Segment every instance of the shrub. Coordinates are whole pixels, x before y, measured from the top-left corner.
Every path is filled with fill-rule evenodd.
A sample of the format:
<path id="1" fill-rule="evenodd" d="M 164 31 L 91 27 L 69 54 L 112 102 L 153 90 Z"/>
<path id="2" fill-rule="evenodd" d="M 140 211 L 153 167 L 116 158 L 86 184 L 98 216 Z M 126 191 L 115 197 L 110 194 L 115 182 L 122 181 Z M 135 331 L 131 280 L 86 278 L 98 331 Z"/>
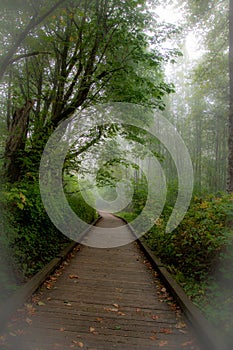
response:
<path id="1" fill-rule="evenodd" d="M 16 263 L 26 276 L 30 276 L 39 270 L 59 252 L 63 244 L 69 241 L 53 226 L 44 208 L 41 200 L 38 182 L 34 181 L 32 182 L 23 182 L 12 185 L 7 185 L 5 193 L 5 206 L 11 218 L 10 225 L 12 229 L 12 233 L 9 237 L 9 244 L 12 249 Z"/>
<path id="2" fill-rule="evenodd" d="M 29 277 L 42 268 L 48 262 L 58 254 L 64 245 L 68 243 L 69 239 L 56 229 L 47 214 L 42 203 L 38 181 L 29 179 L 25 179 L 25 181 L 12 185 L 7 184 L 5 187 L 4 196 L 2 203 L 8 216 L 9 228 L 8 243 L 13 253 L 15 261 L 19 269 L 24 275 Z M 95 211 L 86 204 L 81 196 L 75 195 L 71 195 L 68 199 L 73 210 L 78 213 L 79 217 L 88 222 L 92 221 L 95 215 Z"/>
<path id="3" fill-rule="evenodd" d="M 168 234 L 165 231 L 166 223 L 172 209 L 166 207 L 161 218 L 155 224 L 151 231 L 147 234 L 146 239 L 149 244 L 157 253 L 165 263 L 174 267 L 188 277 L 193 277 L 199 281 L 204 278 L 215 268 L 218 260 L 224 257 L 224 259 L 232 259 L 230 251 L 227 247 L 232 243 L 233 236 L 231 231 L 227 224 L 232 214 L 233 204 L 231 196 L 226 195 L 216 196 L 211 195 L 204 197 L 194 197 L 189 209 L 180 225 L 172 232 Z"/>

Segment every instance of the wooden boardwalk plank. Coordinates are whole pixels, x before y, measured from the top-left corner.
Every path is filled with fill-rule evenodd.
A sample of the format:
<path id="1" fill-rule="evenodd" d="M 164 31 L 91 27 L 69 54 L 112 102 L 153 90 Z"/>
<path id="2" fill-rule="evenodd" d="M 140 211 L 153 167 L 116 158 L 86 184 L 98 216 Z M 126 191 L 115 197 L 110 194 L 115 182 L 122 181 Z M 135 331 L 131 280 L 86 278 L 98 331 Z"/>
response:
<path id="1" fill-rule="evenodd" d="M 109 350 L 113 349 L 126 350 L 180 349 L 193 350 L 199 350 L 194 334 L 185 321 L 179 309 L 174 303 L 139 249 L 138 244 L 134 242 L 124 246 L 110 249 L 100 249 L 82 246 L 80 250 L 69 262 L 64 264 L 33 298 L 34 303 L 27 305 L 16 318 L 9 329 L 11 334 L 7 339 L 5 349 L 20 350 L 45 350 L 68 349 Z M 99 221 L 98 225 L 106 227 L 119 225 L 120 221 L 111 216 Z M 120 225 L 119 230 L 128 230 L 125 226 Z"/>

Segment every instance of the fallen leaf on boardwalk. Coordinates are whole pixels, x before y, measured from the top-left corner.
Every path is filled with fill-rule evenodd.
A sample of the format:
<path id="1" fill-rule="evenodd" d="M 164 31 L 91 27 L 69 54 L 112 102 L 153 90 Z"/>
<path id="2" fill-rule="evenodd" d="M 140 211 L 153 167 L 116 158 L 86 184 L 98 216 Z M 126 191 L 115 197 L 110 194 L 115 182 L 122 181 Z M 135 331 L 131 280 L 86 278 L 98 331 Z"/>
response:
<path id="1" fill-rule="evenodd" d="M 181 329 L 179 329 L 179 333 L 180 332 L 183 334 L 187 334 L 187 331 L 185 331 Z"/>
<path id="2" fill-rule="evenodd" d="M 169 301 L 173 301 L 173 297 L 171 296 L 169 297 L 167 297 L 168 302 Z M 171 305 L 173 304 L 168 304 Z"/>
<path id="3" fill-rule="evenodd" d="M 160 318 L 158 315 L 153 315 L 152 318 L 154 320 L 156 320 Z"/>
<path id="4" fill-rule="evenodd" d="M 72 306 L 72 304 L 67 300 L 65 300 L 64 303 L 68 306 Z"/>
<path id="5" fill-rule="evenodd" d="M 69 276 L 70 279 L 78 279 L 79 277 L 77 275 L 71 274 Z"/>
<path id="6" fill-rule="evenodd" d="M 165 293 L 166 292 L 166 288 L 162 288 L 161 291 L 161 292 Z"/>
<path id="7" fill-rule="evenodd" d="M 13 332 L 11 332 L 8 334 L 14 337 L 18 336 L 16 335 L 21 335 L 25 333 L 24 330 L 21 330 L 19 329 Z"/>
<path id="8" fill-rule="evenodd" d="M 120 311 L 118 311 L 118 315 L 125 316 L 125 313 L 124 313 Z"/>
<path id="9" fill-rule="evenodd" d="M 170 303 L 171 308 L 175 311 L 179 311 L 179 310 L 178 306 L 174 303 Z"/>
<path id="10" fill-rule="evenodd" d="M 162 328 L 160 331 L 160 333 L 168 334 L 172 334 L 173 333 L 171 329 L 169 328 Z"/>
<path id="11" fill-rule="evenodd" d="M 122 292 L 123 288 L 116 288 L 114 289 L 118 292 Z"/>
<path id="12" fill-rule="evenodd" d="M 109 308 L 109 311 L 114 312 L 118 312 L 118 308 Z"/>
<path id="13" fill-rule="evenodd" d="M 44 306 L 46 304 L 44 302 L 40 301 L 37 303 L 39 306 Z"/>
<path id="14" fill-rule="evenodd" d="M 119 305 L 115 303 L 115 304 L 112 305 L 116 308 L 119 308 Z"/>
<path id="15" fill-rule="evenodd" d="M 168 341 L 160 341 L 159 343 L 159 347 L 162 347 L 168 344 Z"/>
<path id="16" fill-rule="evenodd" d="M 175 327 L 178 329 L 185 328 L 186 326 L 187 325 L 183 322 L 179 322 L 178 325 L 177 323 Z"/>
<path id="17" fill-rule="evenodd" d="M 35 309 L 32 304 L 25 304 L 25 306 L 29 315 L 33 315 L 35 313 Z"/>
<path id="18" fill-rule="evenodd" d="M 16 335 L 21 335 L 25 333 L 25 331 L 20 329 L 17 329 L 15 332 Z"/>
<path id="19" fill-rule="evenodd" d="M 50 276 L 50 280 L 52 281 L 56 281 L 57 279 L 58 278 L 54 276 Z"/>
<path id="20" fill-rule="evenodd" d="M 78 342 L 77 345 L 81 348 L 85 347 L 83 346 L 85 345 L 81 342 Z"/>
<path id="21" fill-rule="evenodd" d="M 1 337 L 0 335 L 0 340 L 1 344 L 5 342 L 6 339 L 6 335 L 2 335 Z"/>
<path id="22" fill-rule="evenodd" d="M 97 317 L 96 320 L 98 322 L 103 322 L 103 318 Z"/>
<path id="23" fill-rule="evenodd" d="M 26 318 L 26 320 L 25 320 L 27 324 L 31 325 L 32 324 L 32 320 L 30 318 Z"/>
<path id="24" fill-rule="evenodd" d="M 182 347 L 186 347 L 186 346 L 194 344 L 193 343 L 192 339 L 191 341 L 188 341 L 181 344 Z"/>
<path id="25" fill-rule="evenodd" d="M 157 338 L 154 334 L 154 336 L 149 337 L 149 339 L 153 340 L 153 341 L 157 340 Z"/>
<path id="26" fill-rule="evenodd" d="M 10 331 L 9 335 L 15 337 L 17 335 L 15 333 L 11 332 Z"/>
<path id="27" fill-rule="evenodd" d="M 118 312 L 118 309 L 110 308 L 106 308 L 105 306 L 104 310 L 110 312 Z"/>
<path id="28" fill-rule="evenodd" d="M 121 330 L 121 326 L 117 325 L 115 327 L 116 330 Z"/>
<path id="29" fill-rule="evenodd" d="M 65 328 L 60 328 L 59 330 L 60 332 L 64 332 Z"/>
<path id="30" fill-rule="evenodd" d="M 48 296 L 47 301 L 49 301 L 53 298 L 49 297 Z"/>
<path id="31" fill-rule="evenodd" d="M 48 283 L 47 282 L 46 287 L 48 290 L 52 289 L 52 284 L 50 283 Z"/>
<path id="32" fill-rule="evenodd" d="M 31 299 L 34 304 L 37 304 L 40 299 L 38 296 L 33 296 L 32 299 Z"/>
<path id="33" fill-rule="evenodd" d="M 140 308 L 136 308 L 136 312 L 140 312 L 142 310 Z"/>
<path id="34" fill-rule="evenodd" d="M 96 331 L 94 327 L 90 327 L 89 329 L 91 333 L 97 332 Z"/>
<path id="35" fill-rule="evenodd" d="M 57 278 L 56 279 L 62 275 L 62 272 L 58 272 L 54 275 L 55 277 L 53 278 Z"/>
<path id="36" fill-rule="evenodd" d="M 152 267 L 151 263 L 145 260 L 144 263 L 147 267 L 148 269 L 152 269 Z"/>

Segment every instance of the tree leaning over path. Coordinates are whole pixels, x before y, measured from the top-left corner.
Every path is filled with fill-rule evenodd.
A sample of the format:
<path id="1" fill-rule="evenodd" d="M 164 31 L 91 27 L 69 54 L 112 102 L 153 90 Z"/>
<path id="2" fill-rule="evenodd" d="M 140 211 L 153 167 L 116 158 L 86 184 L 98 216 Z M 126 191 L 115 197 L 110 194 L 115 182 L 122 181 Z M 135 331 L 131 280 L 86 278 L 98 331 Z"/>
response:
<path id="1" fill-rule="evenodd" d="M 125 2 L 117 0 L 112 1 L 102 0 L 83 0 L 77 3 L 71 0 L 67 1 L 65 7 L 54 13 L 50 20 L 45 22 L 35 32 L 31 33 L 25 42 L 22 51 L 17 52 L 16 58 L 20 56 L 23 58 L 12 63 L 12 68 L 14 98 L 21 100 L 21 106 L 31 100 L 36 100 L 27 125 L 27 130 L 20 128 L 22 124 L 18 124 L 18 131 L 24 139 L 27 135 L 27 141 L 22 143 L 25 147 L 18 150 L 14 148 L 15 142 L 12 128 L 8 128 L 7 150 L 13 150 L 19 154 L 5 153 L 6 174 L 10 182 L 15 182 L 33 169 L 38 169 L 41 154 L 48 138 L 58 124 L 73 115 L 76 110 L 98 103 L 115 102 L 131 102 L 163 109 L 164 105 L 163 96 L 173 90 L 173 85 L 165 83 L 162 67 L 164 60 L 177 53 L 172 51 L 167 55 L 163 54 L 159 48 L 160 41 L 173 32 L 174 28 L 163 28 L 162 35 L 158 24 L 150 13 L 145 0 L 132 0 Z M 88 140 L 87 145 L 99 140 L 104 135 L 104 130 L 96 130 L 93 139 L 88 132 L 81 141 Z M 156 49 L 149 49 L 150 38 L 145 29 L 153 31 L 154 36 L 153 41 L 157 45 Z M 29 57 L 28 54 L 39 51 L 41 54 Z M 80 149 L 86 149 L 85 144 L 79 142 Z M 9 125 L 14 124 L 14 117 L 11 117 Z M 14 100 L 11 104 L 15 111 Z"/>

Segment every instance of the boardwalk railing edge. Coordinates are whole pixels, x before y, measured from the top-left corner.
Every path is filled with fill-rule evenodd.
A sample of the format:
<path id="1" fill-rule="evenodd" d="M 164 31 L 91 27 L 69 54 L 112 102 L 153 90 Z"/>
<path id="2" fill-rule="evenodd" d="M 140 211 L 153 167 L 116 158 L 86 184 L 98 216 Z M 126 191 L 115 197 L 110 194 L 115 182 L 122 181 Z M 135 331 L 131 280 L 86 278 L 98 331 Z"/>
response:
<path id="1" fill-rule="evenodd" d="M 205 317 L 201 312 L 188 297 L 180 285 L 176 282 L 172 276 L 155 255 L 142 239 L 137 239 L 140 245 L 148 258 L 158 272 L 162 281 L 166 287 L 170 292 L 181 308 L 189 322 L 190 322 L 200 340 L 204 350 L 230 350 L 230 346 L 226 342 L 222 335 Z"/>
<path id="2" fill-rule="evenodd" d="M 3 305 L 0 305 L 0 331 L 2 331 L 6 328 L 7 324 L 11 317 L 17 310 L 18 308 L 22 307 L 24 303 L 28 300 L 33 293 L 35 293 L 44 282 L 61 264 L 79 243 L 75 241 L 73 241 L 66 247 L 54 258 L 38 272 L 27 282 L 16 290 L 16 292 L 7 299 L 5 300 Z M 97 216 L 99 217 L 93 221 L 90 225 L 93 226 L 101 219 L 101 216 Z M 84 231 L 81 236 L 82 237 L 89 231 L 90 227 Z"/>
<path id="3" fill-rule="evenodd" d="M 222 335 L 205 317 L 201 312 L 187 296 L 183 289 L 174 279 L 160 260 L 150 248 L 146 244 L 145 240 L 142 238 L 138 238 L 131 225 L 124 219 L 114 214 L 116 216 L 121 219 L 126 223 L 137 240 L 142 249 L 146 256 L 153 266 L 158 273 L 162 281 L 168 290 L 181 308 L 185 315 L 187 319 L 194 329 L 201 343 L 200 346 L 202 346 L 203 350 L 230 350 L 233 348 L 225 340 Z"/>

